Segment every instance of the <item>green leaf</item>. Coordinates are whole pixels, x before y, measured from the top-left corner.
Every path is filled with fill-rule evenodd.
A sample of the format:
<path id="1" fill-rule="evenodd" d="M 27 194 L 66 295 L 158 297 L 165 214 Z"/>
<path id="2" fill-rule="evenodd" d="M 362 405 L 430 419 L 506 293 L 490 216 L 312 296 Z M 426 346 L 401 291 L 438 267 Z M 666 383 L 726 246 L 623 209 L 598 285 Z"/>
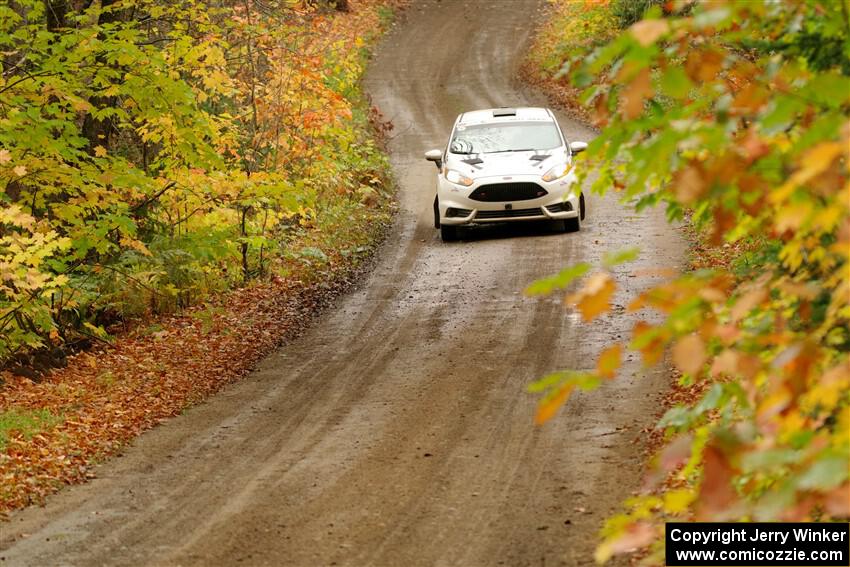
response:
<path id="1" fill-rule="evenodd" d="M 547 295 L 556 290 L 565 288 L 576 279 L 581 277 L 589 271 L 591 267 L 588 263 L 579 263 L 564 269 L 556 275 L 550 276 L 536 281 L 527 287 L 525 291 L 526 295 L 532 296 Z"/>
<path id="2" fill-rule="evenodd" d="M 806 471 L 798 478 L 797 485 L 800 489 L 807 490 L 826 490 L 834 488 L 842 484 L 848 477 L 848 471 L 850 471 L 850 460 L 845 456 L 833 455 L 835 456 L 828 456 L 817 461 Z"/>
<path id="3" fill-rule="evenodd" d="M 635 260 L 638 256 L 640 251 L 639 247 L 633 247 L 612 252 L 606 252 L 603 256 L 602 265 L 607 268 L 611 268 L 617 265 Z"/>
<path id="4" fill-rule="evenodd" d="M 660 84 L 664 93 L 673 98 L 680 99 L 687 97 L 693 87 L 692 83 L 683 69 L 679 66 L 674 66 L 666 69 L 661 77 Z"/>

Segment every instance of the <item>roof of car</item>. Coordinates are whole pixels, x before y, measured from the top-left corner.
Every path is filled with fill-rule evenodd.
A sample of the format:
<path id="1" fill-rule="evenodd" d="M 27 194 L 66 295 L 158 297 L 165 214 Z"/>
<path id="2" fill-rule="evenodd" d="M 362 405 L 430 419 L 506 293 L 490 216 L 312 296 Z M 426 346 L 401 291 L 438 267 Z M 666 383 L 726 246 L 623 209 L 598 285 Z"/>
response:
<path id="1" fill-rule="evenodd" d="M 459 116 L 458 124 L 476 124 L 498 122 L 525 121 L 552 121 L 553 119 L 548 109 L 539 107 L 519 107 L 517 108 L 496 108 L 476 110 L 463 113 Z"/>

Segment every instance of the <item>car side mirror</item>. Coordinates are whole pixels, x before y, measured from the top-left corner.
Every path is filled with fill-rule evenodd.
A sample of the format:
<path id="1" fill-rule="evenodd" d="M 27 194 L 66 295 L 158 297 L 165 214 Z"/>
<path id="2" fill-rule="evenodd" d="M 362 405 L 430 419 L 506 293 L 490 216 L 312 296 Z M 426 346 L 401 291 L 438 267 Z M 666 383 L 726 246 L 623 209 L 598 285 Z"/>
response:
<path id="1" fill-rule="evenodd" d="M 570 149 L 572 154 L 575 154 L 583 152 L 587 149 L 588 145 L 586 142 L 577 141 L 570 143 Z"/>
<path id="2" fill-rule="evenodd" d="M 426 152 L 425 155 L 426 160 L 434 162 L 437 168 L 440 169 L 442 168 L 442 151 L 438 149 L 434 149 Z"/>

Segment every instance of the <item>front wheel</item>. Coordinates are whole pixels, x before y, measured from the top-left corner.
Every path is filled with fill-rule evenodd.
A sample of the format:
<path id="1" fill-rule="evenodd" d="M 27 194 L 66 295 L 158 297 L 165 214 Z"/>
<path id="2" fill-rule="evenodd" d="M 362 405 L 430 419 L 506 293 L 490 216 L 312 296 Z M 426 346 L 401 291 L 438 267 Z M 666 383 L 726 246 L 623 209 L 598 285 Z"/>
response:
<path id="1" fill-rule="evenodd" d="M 585 220 L 586 207 L 585 206 L 585 199 L 583 193 L 582 193 L 579 198 L 579 200 L 580 220 L 583 221 Z"/>
<path id="2" fill-rule="evenodd" d="M 434 220 L 434 227 L 438 229 L 441 228 L 439 209 L 439 204 L 438 197 L 435 196 L 435 199 L 433 204 Z"/>
<path id="3" fill-rule="evenodd" d="M 445 242 L 452 242 L 458 239 L 458 226 L 440 225 L 441 239 Z"/>
<path id="4" fill-rule="evenodd" d="M 579 217 L 574 217 L 576 218 L 565 219 L 562 221 L 563 223 L 564 232 L 578 232 L 581 226 L 581 222 Z"/>

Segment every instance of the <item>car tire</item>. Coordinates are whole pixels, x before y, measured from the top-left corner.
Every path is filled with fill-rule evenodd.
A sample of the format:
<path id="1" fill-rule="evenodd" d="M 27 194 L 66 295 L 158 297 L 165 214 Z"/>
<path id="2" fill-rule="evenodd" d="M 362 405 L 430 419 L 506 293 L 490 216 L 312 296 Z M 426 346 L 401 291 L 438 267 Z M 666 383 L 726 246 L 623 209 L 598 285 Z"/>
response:
<path id="1" fill-rule="evenodd" d="M 452 242 L 458 240 L 458 227 L 454 226 L 445 225 L 441 225 L 440 229 L 441 233 L 441 237 L 442 241 L 447 242 Z"/>
<path id="2" fill-rule="evenodd" d="M 438 229 L 441 228 L 439 209 L 439 204 L 438 197 L 435 197 L 433 206 L 434 214 L 434 228 Z"/>
<path id="3" fill-rule="evenodd" d="M 585 220 L 586 208 L 585 203 L 585 199 L 583 194 L 581 194 L 579 200 L 580 221 L 584 221 Z"/>

